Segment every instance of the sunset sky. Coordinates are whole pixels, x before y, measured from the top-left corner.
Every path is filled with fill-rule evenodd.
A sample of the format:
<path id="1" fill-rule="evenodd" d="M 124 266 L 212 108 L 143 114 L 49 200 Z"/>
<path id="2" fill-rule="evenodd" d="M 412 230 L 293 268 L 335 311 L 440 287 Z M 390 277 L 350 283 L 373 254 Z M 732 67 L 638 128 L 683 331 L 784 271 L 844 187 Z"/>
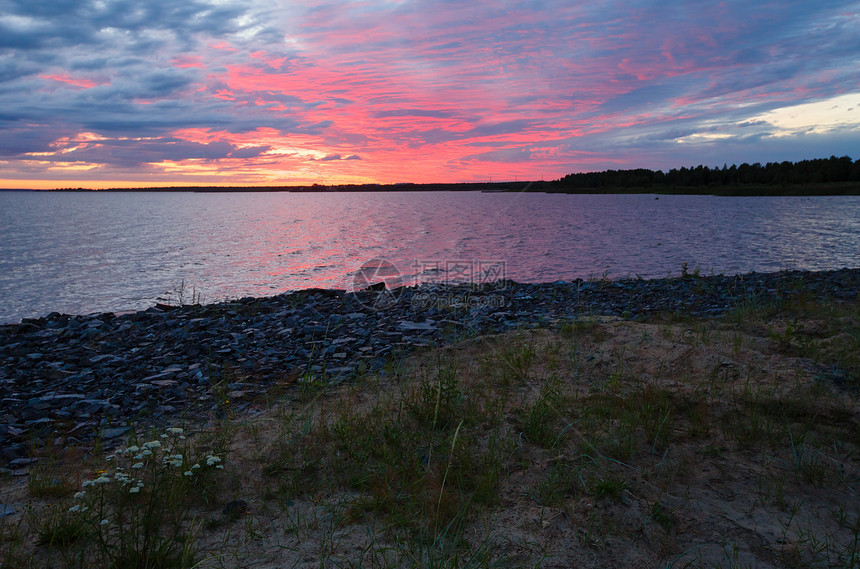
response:
<path id="1" fill-rule="evenodd" d="M 860 1 L 777 1 L 669 2 L 664 0 L 471 2 L 371 0 L 352 2 L 197 0 L 0 0 L 0 188 L 27 188 L 183 185 L 266 185 L 555 179 L 572 172 L 641 167 L 654 169 L 841 156 L 860 158 Z"/>

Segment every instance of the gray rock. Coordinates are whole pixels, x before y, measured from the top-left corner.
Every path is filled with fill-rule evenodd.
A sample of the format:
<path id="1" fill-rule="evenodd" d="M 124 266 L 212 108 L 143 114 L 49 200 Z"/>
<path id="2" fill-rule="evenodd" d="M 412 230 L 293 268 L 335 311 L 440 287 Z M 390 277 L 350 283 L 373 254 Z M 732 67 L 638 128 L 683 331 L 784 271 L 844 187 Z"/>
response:
<path id="1" fill-rule="evenodd" d="M 438 328 L 431 323 L 427 322 L 419 322 L 401 321 L 398 325 L 398 329 L 405 331 L 415 331 L 432 332 L 437 330 Z"/>
<path id="2" fill-rule="evenodd" d="M 122 436 L 126 434 L 130 431 L 130 427 L 126 426 L 122 427 L 116 427 L 112 428 L 104 429 L 101 433 L 102 438 L 108 440 L 114 439 Z"/>

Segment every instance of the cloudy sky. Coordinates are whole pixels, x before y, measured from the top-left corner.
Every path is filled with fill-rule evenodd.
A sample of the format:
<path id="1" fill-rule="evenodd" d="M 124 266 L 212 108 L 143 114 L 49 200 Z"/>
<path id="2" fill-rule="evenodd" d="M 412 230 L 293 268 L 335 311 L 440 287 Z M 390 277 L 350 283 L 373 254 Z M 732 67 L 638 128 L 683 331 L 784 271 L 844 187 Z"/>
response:
<path id="1" fill-rule="evenodd" d="M 555 179 L 572 172 L 637 167 L 660 169 L 705 164 L 778 161 L 844 155 L 860 158 L 860 2 L 745 0 L 671 2 L 667 0 L 468 2 L 373 0 L 332 2 L 272 0 L 0 0 L 0 187 L 135 186 L 210 184 L 277 184 Z"/>

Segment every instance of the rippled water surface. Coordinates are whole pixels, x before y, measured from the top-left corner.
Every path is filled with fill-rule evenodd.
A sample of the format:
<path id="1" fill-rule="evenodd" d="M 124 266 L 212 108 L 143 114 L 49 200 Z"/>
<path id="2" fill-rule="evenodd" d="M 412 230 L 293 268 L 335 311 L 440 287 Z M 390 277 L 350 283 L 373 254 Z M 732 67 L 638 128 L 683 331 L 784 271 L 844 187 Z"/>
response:
<path id="1" fill-rule="evenodd" d="M 0 192 L 0 323 L 53 312 L 82 313 L 135 310 L 153 305 L 159 297 L 200 294 L 204 302 L 251 295 L 259 296 L 308 287 L 351 288 L 358 269 L 371 258 L 382 258 L 394 264 L 407 283 L 445 278 L 477 279 L 482 268 L 517 281 L 540 282 L 602 276 L 660 277 L 679 273 L 683 263 L 709 274 L 790 269 L 821 270 L 860 266 L 860 197 L 764 197 L 742 198 L 701 196 L 597 195 L 425 192 L 395 193 L 76 193 Z"/>

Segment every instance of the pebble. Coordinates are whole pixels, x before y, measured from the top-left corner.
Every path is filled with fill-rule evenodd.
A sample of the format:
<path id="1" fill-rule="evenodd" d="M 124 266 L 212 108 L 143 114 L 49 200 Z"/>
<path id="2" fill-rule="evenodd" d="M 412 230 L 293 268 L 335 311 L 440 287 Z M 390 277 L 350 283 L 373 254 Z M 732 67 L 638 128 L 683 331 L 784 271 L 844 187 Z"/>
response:
<path id="1" fill-rule="evenodd" d="M 613 315 L 635 319 L 660 311 L 710 317 L 719 315 L 743 302 L 766 303 L 803 294 L 839 300 L 856 300 L 860 291 L 860 268 L 821 272 L 785 271 L 780 273 L 681 277 L 651 280 L 633 279 L 529 284 L 501 281 L 480 286 L 431 284 L 388 290 L 377 289 L 355 293 L 314 289 L 261 298 L 246 298 L 212 305 L 160 306 L 130 314 L 65 315 L 57 313 L 0 327 L 0 468 L 27 456 L 32 445 L 74 434 L 75 440 L 116 439 L 145 424 L 166 424 L 180 415 L 187 418 L 207 418 L 223 404 L 215 394 L 248 400 L 276 384 L 292 383 L 310 373 L 329 383 L 342 382 L 360 372 L 381 369 L 387 359 L 403 356 L 416 347 L 449 343 L 474 334 L 500 333 L 520 327 L 544 326 L 579 315 Z"/>

